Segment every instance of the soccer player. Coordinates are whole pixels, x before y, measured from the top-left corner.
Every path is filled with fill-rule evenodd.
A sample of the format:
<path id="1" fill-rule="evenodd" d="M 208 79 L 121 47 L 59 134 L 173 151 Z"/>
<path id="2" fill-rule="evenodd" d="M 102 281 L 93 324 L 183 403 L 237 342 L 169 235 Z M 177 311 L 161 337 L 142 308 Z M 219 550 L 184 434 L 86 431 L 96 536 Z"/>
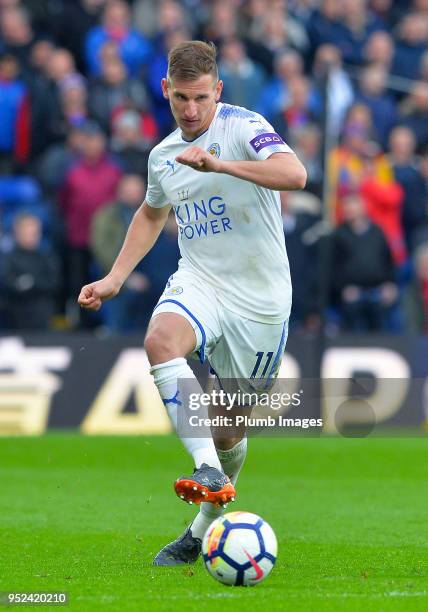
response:
<path id="1" fill-rule="evenodd" d="M 199 513 L 182 535 L 158 552 L 154 565 L 177 565 L 196 562 L 201 550 L 201 541 L 208 526 L 223 511 L 222 506 L 235 498 L 235 484 L 246 455 L 246 436 L 190 437 L 177 428 L 178 412 L 181 406 L 180 383 L 193 379 L 195 389 L 199 384 L 185 358 L 193 353 L 208 360 L 219 381 L 265 379 L 268 383 L 276 377 L 285 346 L 291 303 L 291 282 L 281 220 L 279 191 L 301 189 L 306 183 L 306 171 L 294 153 L 263 117 L 249 110 L 220 102 L 222 82 L 218 79 L 215 45 L 199 41 L 186 41 L 170 50 L 167 76 L 162 81 L 163 96 L 169 101 L 178 128 L 151 151 L 148 166 L 149 181 L 145 200 L 134 216 L 121 251 L 108 276 L 82 288 L 78 301 L 82 307 L 96 311 L 104 301 L 116 296 L 129 274 L 155 243 L 173 206 L 179 231 L 180 260 L 177 272 L 172 275 L 153 313 L 145 341 L 154 381 L 177 432 L 196 465 L 193 474 L 176 480 L 176 494 L 189 503 L 202 504 Z"/>

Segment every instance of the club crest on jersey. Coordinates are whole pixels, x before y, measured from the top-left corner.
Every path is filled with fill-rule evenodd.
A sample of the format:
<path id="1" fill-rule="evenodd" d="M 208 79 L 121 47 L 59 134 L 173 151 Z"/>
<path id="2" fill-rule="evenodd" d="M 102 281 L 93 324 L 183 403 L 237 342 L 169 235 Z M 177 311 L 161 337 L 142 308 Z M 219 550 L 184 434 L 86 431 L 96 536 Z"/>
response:
<path id="1" fill-rule="evenodd" d="M 178 192 L 178 200 L 181 201 L 185 201 L 189 199 L 189 189 L 185 189 L 183 190 Z"/>
<path id="2" fill-rule="evenodd" d="M 219 143 L 212 143 L 208 148 L 208 152 L 213 156 L 219 158 L 220 156 L 221 151 Z"/>
<path id="3" fill-rule="evenodd" d="M 170 289 L 165 292 L 165 295 L 178 295 L 182 293 L 183 292 L 183 288 L 181 287 L 175 287 Z"/>

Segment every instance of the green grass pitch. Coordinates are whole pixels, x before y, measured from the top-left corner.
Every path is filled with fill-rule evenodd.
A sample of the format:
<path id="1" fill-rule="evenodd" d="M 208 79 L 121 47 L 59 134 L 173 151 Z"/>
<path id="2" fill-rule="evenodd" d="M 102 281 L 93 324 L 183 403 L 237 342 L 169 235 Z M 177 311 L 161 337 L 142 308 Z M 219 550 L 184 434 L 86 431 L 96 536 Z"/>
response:
<path id="1" fill-rule="evenodd" d="M 250 439 L 249 454 L 238 487 L 238 500 L 229 508 L 248 510 L 262 515 L 273 526 L 279 541 L 279 557 L 273 572 L 263 584 L 253 588 L 226 587 L 212 580 L 201 563 L 185 568 L 154 568 L 150 562 L 159 548 L 179 534 L 195 512 L 175 497 L 171 484 L 176 476 L 191 469 L 191 463 L 175 437 L 97 438 L 55 433 L 39 438 L 12 438 L 0 440 L 0 591 L 66 591 L 71 601 L 66 610 L 241 610 L 340 611 L 428 610 L 428 438 L 378 438 L 356 439 L 334 438 Z"/>

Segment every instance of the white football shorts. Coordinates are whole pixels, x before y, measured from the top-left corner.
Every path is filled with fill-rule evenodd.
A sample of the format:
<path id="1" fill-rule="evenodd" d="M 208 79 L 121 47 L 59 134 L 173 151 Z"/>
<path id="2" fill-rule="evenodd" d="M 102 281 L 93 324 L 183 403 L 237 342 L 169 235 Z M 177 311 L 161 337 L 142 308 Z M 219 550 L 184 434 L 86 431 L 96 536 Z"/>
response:
<path id="1" fill-rule="evenodd" d="M 171 312 L 179 314 L 186 318 L 192 326 L 196 335 L 196 343 L 194 351 L 202 362 L 208 359 L 212 371 L 220 382 L 225 379 L 244 380 L 257 379 L 257 387 L 266 380 L 266 388 L 270 388 L 277 376 L 284 351 L 288 333 L 288 317 L 282 324 L 267 324 L 251 320 L 227 309 L 220 304 L 214 288 L 188 272 L 180 270 L 171 276 L 153 312 L 152 317 L 165 312 Z"/>

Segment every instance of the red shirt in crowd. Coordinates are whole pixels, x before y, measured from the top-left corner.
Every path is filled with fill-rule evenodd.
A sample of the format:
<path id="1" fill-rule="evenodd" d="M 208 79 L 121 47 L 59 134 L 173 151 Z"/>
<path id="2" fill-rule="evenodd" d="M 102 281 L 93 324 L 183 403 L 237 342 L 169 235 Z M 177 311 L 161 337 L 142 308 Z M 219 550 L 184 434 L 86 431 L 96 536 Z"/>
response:
<path id="1" fill-rule="evenodd" d="M 115 199 L 118 185 L 122 173 L 118 166 L 105 154 L 99 161 L 90 163 L 84 159 L 78 162 L 69 170 L 60 194 L 60 202 L 64 212 L 67 242 L 71 247 L 84 248 L 88 246 L 92 218 L 98 210 Z"/>
<path id="2" fill-rule="evenodd" d="M 402 188 L 397 182 L 383 183 L 375 178 L 366 178 L 361 185 L 360 192 L 366 203 L 367 209 L 367 213 L 371 220 L 382 228 L 389 244 L 396 265 L 400 265 L 404 263 L 407 257 L 404 235 L 401 220 L 401 212 L 404 194 Z"/>

